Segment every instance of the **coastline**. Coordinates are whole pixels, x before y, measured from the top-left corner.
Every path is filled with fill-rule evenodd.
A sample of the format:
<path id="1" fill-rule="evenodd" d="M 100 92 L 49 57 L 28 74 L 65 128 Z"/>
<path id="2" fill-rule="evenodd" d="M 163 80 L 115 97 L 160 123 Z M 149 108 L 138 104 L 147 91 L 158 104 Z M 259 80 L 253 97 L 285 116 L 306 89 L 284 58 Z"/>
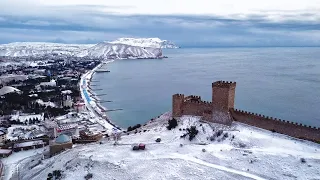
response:
<path id="1" fill-rule="evenodd" d="M 116 129 L 119 130 L 123 130 L 117 126 L 116 125 L 116 124 L 112 122 L 105 112 L 108 109 L 99 103 L 99 99 L 97 96 L 90 87 L 90 84 L 92 80 L 93 75 L 95 71 L 102 67 L 105 63 L 106 64 L 113 62 L 115 60 L 109 60 L 111 61 L 106 61 L 101 63 L 91 70 L 90 70 L 81 76 L 80 83 L 80 92 L 81 96 L 85 103 L 86 107 L 95 118 L 97 122 L 98 123 L 109 131 L 112 131 Z"/>

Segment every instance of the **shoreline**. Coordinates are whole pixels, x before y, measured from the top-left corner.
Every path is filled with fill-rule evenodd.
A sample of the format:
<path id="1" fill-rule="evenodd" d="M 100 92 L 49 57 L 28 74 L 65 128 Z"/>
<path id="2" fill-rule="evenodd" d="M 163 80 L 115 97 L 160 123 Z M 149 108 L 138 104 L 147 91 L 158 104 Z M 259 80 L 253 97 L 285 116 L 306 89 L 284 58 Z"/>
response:
<path id="1" fill-rule="evenodd" d="M 80 83 L 80 90 L 81 98 L 83 99 L 87 109 L 91 114 L 95 116 L 96 120 L 97 124 L 98 123 L 106 129 L 112 131 L 115 129 L 122 130 L 122 129 L 112 122 L 105 112 L 108 109 L 100 104 L 98 100 L 99 99 L 90 87 L 90 84 L 92 80 L 93 75 L 95 71 L 102 67 L 105 63 L 106 64 L 113 62 L 115 60 L 109 60 L 111 61 L 106 61 L 101 63 L 91 70 L 90 70 L 81 76 Z"/>

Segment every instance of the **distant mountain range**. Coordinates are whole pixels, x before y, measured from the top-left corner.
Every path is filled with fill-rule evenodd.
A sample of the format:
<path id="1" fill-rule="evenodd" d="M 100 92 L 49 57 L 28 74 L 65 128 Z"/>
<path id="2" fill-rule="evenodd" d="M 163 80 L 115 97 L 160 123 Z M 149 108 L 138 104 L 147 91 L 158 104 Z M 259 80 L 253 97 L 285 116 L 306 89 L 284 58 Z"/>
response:
<path id="1" fill-rule="evenodd" d="M 120 38 L 114 41 L 108 42 L 110 43 L 121 44 L 125 44 L 133 46 L 147 47 L 158 48 L 163 48 L 161 49 L 168 48 L 180 48 L 173 43 L 173 42 L 166 40 L 162 40 L 158 38 Z"/>
<path id="2" fill-rule="evenodd" d="M 96 44 L 62 44 L 56 43 L 34 42 L 20 42 L 0 45 L 0 56 L 20 57 L 27 56 L 42 56 L 50 54 L 83 57 L 87 56 L 92 57 L 98 57 L 108 59 L 116 59 L 151 58 L 162 58 L 162 48 L 179 48 L 172 43 L 172 42 L 164 40 L 160 40 L 159 38 L 142 38 L 138 39 L 130 38 L 121 38 L 114 41 L 108 42 L 104 42 Z"/>

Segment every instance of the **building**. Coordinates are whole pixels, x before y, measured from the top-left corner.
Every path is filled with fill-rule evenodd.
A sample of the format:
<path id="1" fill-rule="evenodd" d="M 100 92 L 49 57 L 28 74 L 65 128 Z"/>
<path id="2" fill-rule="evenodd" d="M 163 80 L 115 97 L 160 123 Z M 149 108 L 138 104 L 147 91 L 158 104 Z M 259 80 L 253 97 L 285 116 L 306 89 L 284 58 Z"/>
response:
<path id="1" fill-rule="evenodd" d="M 0 144 L 4 143 L 6 140 L 6 133 L 5 132 L 0 130 Z"/>
<path id="2" fill-rule="evenodd" d="M 65 134 L 69 135 L 70 136 L 78 136 L 79 134 L 78 124 L 76 123 L 71 123 L 67 124 L 61 124 L 57 126 L 56 131 L 56 135 Z"/>
<path id="3" fill-rule="evenodd" d="M 101 138 L 102 140 L 103 135 L 100 133 L 94 133 L 87 130 L 84 130 L 80 131 L 80 138 L 77 138 L 73 139 L 73 142 L 76 143 L 87 143 L 96 142 L 100 140 Z"/>
<path id="4" fill-rule="evenodd" d="M 212 102 L 202 101 L 200 96 L 196 96 L 192 95 L 186 97 L 182 94 L 177 94 L 173 95 L 173 99 L 172 110 L 173 117 L 179 117 L 183 115 L 187 115 L 202 116 L 203 120 L 229 125 L 233 122 L 228 109 L 234 108 L 234 104 L 235 92 L 236 83 L 234 82 L 217 81 L 217 82 L 212 83 Z"/>
<path id="5" fill-rule="evenodd" d="M 12 150 L 8 149 L 0 149 L 0 157 L 3 158 L 10 156 L 12 154 Z"/>
<path id="6" fill-rule="evenodd" d="M 40 86 L 48 87 L 48 86 L 52 87 L 56 87 L 57 85 L 55 80 L 53 79 L 48 82 L 42 82 L 41 81 Z"/>
<path id="7" fill-rule="evenodd" d="M 236 82 L 220 81 L 216 82 L 212 83 L 212 102 L 202 101 L 200 96 L 186 96 L 182 94 L 174 94 L 172 102 L 172 117 L 180 117 L 184 115 L 201 116 L 202 120 L 204 121 L 223 124 L 227 125 L 231 125 L 233 121 L 239 122 L 256 127 L 287 135 L 293 137 L 301 139 L 308 140 L 320 143 L 320 127 L 313 127 L 304 125 L 300 123 L 283 120 L 255 113 L 245 111 L 234 108 Z"/>
<path id="8" fill-rule="evenodd" d="M 32 149 L 41 148 L 45 146 L 45 142 L 42 140 L 39 140 L 35 141 L 30 141 L 18 143 L 14 144 L 13 149 L 14 152 L 22 151 L 24 150 L 28 150 Z"/>
<path id="9" fill-rule="evenodd" d="M 73 101 L 71 97 L 72 96 L 66 95 L 63 101 L 63 105 L 62 103 L 63 107 L 72 107 L 73 105 Z"/>
<path id="10" fill-rule="evenodd" d="M 78 102 L 74 104 L 74 110 L 75 108 L 76 112 L 80 113 L 78 112 L 82 112 L 85 111 L 86 107 L 84 102 L 82 101 L 83 102 L 79 101 Z"/>
<path id="11" fill-rule="evenodd" d="M 72 139 L 70 137 L 64 134 L 60 134 L 50 146 L 50 156 L 52 156 L 63 151 L 67 149 L 72 149 L 72 144 L 73 146 Z"/>

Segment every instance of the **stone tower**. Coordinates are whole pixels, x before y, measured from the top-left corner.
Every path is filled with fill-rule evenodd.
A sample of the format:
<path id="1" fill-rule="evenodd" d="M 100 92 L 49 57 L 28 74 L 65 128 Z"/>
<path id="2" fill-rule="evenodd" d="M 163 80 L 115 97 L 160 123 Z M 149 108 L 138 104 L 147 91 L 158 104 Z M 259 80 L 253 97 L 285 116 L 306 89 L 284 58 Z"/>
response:
<path id="1" fill-rule="evenodd" d="M 236 82 L 221 81 L 217 81 L 213 83 L 212 84 L 212 99 L 213 107 L 220 110 L 227 111 L 231 108 L 234 108 L 235 90 L 236 86 Z"/>
<path id="2" fill-rule="evenodd" d="M 182 94 L 174 94 L 172 100 L 173 98 L 172 107 L 172 116 L 174 117 L 178 117 L 182 116 L 182 108 L 184 101 L 184 95 Z"/>

